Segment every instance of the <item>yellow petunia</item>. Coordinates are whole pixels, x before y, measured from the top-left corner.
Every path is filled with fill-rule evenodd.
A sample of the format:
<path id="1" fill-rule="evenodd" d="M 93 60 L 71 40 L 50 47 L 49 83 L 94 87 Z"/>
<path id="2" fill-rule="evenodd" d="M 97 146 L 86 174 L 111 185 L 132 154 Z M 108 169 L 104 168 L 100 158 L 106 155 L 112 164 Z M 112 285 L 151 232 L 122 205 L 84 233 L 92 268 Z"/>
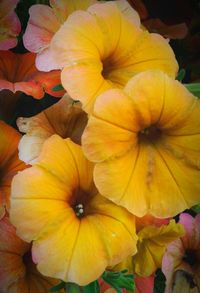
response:
<path id="1" fill-rule="evenodd" d="M 138 233 L 138 241 L 137 245 L 138 251 L 136 255 L 132 257 L 132 264 L 134 273 L 140 276 L 145 277 L 149 276 L 162 266 L 162 259 L 167 245 L 171 242 L 180 237 L 184 235 L 185 231 L 183 226 L 179 224 L 176 224 L 174 220 L 171 220 L 169 224 L 158 227 L 151 225 L 144 228 Z"/>
<path id="2" fill-rule="evenodd" d="M 89 7 L 87 11 L 78 11 L 71 14 L 61 28 L 57 31 L 52 40 L 51 45 L 52 53 L 56 56 L 56 60 L 63 68 L 61 78 L 63 85 L 72 98 L 81 101 L 86 112 L 91 112 L 97 95 L 111 88 L 115 87 L 122 88 L 132 76 L 140 72 L 150 69 L 161 69 L 173 78 L 177 75 L 178 66 L 174 54 L 167 41 L 161 36 L 157 34 L 151 34 L 141 28 L 138 16 L 132 8 L 132 14 L 130 8 L 120 7 L 118 2 L 111 1 L 111 2 L 95 4 Z M 127 9 L 129 13 L 124 13 Z"/>
<path id="3" fill-rule="evenodd" d="M 81 285 L 85 285 L 100 277 L 107 266 L 111 266 L 118 263 L 128 256 L 136 253 L 136 245 L 137 237 L 135 233 L 135 217 L 125 209 L 116 205 L 99 194 L 94 185 L 93 180 L 93 164 L 88 161 L 84 156 L 81 147 L 68 139 L 62 139 L 57 135 L 53 135 L 46 141 L 36 164 L 32 167 L 20 173 L 14 178 L 12 186 L 11 213 L 11 220 L 17 228 L 17 232 L 20 237 L 26 241 L 33 241 L 33 258 L 37 265 L 38 270 L 45 275 L 61 279 L 67 282 L 74 282 Z"/>
<path id="4" fill-rule="evenodd" d="M 136 218 L 136 229 L 140 231 L 138 231 L 137 253 L 133 256 L 131 256 L 124 260 L 124 261 L 113 268 L 116 271 L 120 271 L 126 269 L 131 273 L 133 273 L 141 277 L 146 277 L 150 276 L 155 273 L 156 270 L 162 266 L 162 259 L 167 245 L 185 234 L 185 231 L 183 225 L 175 223 L 174 219 L 170 221 L 165 219 L 158 219 L 153 217 L 147 216 L 148 217 Z"/>
<path id="5" fill-rule="evenodd" d="M 109 90 L 98 97 L 92 114 L 82 137 L 83 149 L 88 159 L 96 163 L 94 170 L 94 180 L 100 193 L 116 203 L 125 207 L 132 213 L 139 217 L 149 214 L 159 218 L 171 217 L 200 202 L 200 161 L 199 157 L 200 149 L 200 101 L 195 97 L 180 83 L 170 78 L 159 70 L 142 72 L 129 81 L 124 90 L 116 89 Z"/>

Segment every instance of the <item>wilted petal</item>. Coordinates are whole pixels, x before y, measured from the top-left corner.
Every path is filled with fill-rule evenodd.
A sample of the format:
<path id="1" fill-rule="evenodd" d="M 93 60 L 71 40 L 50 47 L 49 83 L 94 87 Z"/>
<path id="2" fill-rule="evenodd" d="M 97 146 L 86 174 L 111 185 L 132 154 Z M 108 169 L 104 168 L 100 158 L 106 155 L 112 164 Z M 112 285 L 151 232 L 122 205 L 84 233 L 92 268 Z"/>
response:
<path id="1" fill-rule="evenodd" d="M 28 163 L 32 163 L 36 161 L 41 151 L 44 141 L 49 137 L 54 134 L 58 134 L 64 138 L 70 137 L 76 143 L 80 144 L 81 138 L 82 133 L 86 125 L 87 121 L 87 115 L 81 108 L 80 102 L 74 103 L 72 99 L 68 95 L 64 95 L 57 103 L 41 112 L 35 116 L 28 118 L 18 118 L 17 125 L 20 131 L 26 134 L 22 138 L 19 145 L 19 156 L 24 162 Z"/>
<path id="2" fill-rule="evenodd" d="M 139 238 L 137 248 L 138 246 L 138 251 L 136 255 L 132 259 L 133 268 L 134 272 L 140 276 L 144 277 L 149 276 L 156 271 L 156 269 L 160 268 L 162 264 L 162 258 L 166 248 L 167 244 L 180 237 L 184 235 L 185 232 L 183 226 L 179 224 L 176 224 L 173 219 L 168 225 L 163 225 L 159 227 L 153 226 L 148 226 L 142 229 L 138 234 Z"/>

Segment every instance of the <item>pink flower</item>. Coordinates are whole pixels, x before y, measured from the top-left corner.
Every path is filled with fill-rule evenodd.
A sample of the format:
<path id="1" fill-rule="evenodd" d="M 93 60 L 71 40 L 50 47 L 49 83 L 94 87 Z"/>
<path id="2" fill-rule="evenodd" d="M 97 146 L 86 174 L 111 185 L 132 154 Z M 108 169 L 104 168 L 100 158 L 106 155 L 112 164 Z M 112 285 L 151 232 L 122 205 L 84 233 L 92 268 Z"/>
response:
<path id="1" fill-rule="evenodd" d="M 45 71 L 49 71 L 53 69 L 60 69 L 56 61 L 53 57 L 49 47 L 52 38 L 56 32 L 64 22 L 67 18 L 69 14 L 76 10 L 81 10 L 86 9 L 92 4 L 98 1 L 94 0 L 66 0 L 50 0 L 50 7 L 46 5 L 39 5 L 41 4 L 31 6 L 29 12 L 30 16 L 27 27 L 25 33 L 23 37 L 24 45 L 28 50 L 32 52 L 37 53 L 36 62 L 36 67 L 40 70 Z"/>
<path id="2" fill-rule="evenodd" d="M 17 44 L 17 37 L 21 30 L 21 25 L 19 20 L 14 10 L 15 10 L 16 7 L 19 1 L 20 0 L 0 0 L 0 50 L 7 50 L 16 46 Z"/>
<path id="3" fill-rule="evenodd" d="M 199 293 L 200 287 L 200 215 L 198 215 L 194 218 L 188 214 L 184 213 L 180 215 L 179 221 L 184 227 L 186 232 L 185 235 L 174 241 L 168 245 L 165 253 L 163 259 L 162 266 L 162 270 L 165 275 L 166 279 L 166 288 L 165 293 L 178 292 L 183 292 L 187 287 L 189 292 L 189 290 L 196 287 Z"/>

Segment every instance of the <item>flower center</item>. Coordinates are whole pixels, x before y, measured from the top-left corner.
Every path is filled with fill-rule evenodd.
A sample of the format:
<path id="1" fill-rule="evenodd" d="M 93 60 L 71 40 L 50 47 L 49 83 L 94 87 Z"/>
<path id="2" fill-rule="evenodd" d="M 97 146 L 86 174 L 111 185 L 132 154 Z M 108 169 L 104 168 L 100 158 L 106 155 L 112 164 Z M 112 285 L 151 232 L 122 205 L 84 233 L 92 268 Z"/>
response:
<path id="1" fill-rule="evenodd" d="M 184 261 L 190 265 L 192 266 L 196 264 L 198 261 L 195 250 L 186 250 L 185 255 L 183 257 L 183 261 Z"/>
<path id="2" fill-rule="evenodd" d="M 74 208 L 75 214 L 78 215 L 76 216 L 80 218 L 81 217 L 84 215 L 84 209 L 83 204 L 77 204 Z"/>
<path id="3" fill-rule="evenodd" d="M 110 56 L 106 58 L 107 59 L 102 60 L 103 68 L 102 72 L 102 76 L 106 79 L 110 79 L 109 76 L 110 72 L 115 68 L 115 66 L 114 62 L 113 62 L 111 57 Z"/>
<path id="4" fill-rule="evenodd" d="M 31 264 L 29 263 L 32 263 L 32 259 L 31 250 L 29 250 L 23 255 L 22 259 L 23 257 L 23 262 L 26 267 L 27 267 Z"/>
<path id="5" fill-rule="evenodd" d="M 74 189 L 71 195 L 71 197 L 69 203 L 72 208 L 74 211 L 74 212 L 78 218 L 81 218 L 87 215 L 88 213 L 88 208 L 91 197 L 91 196 L 92 195 L 85 191 L 80 188 L 75 188 L 77 189 Z"/>
<path id="6" fill-rule="evenodd" d="M 152 125 L 149 127 L 144 129 L 139 132 L 139 139 L 142 140 L 147 141 L 145 140 L 151 141 L 155 141 L 159 139 L 161 135 L 161 131 L 156 125 Z"/>

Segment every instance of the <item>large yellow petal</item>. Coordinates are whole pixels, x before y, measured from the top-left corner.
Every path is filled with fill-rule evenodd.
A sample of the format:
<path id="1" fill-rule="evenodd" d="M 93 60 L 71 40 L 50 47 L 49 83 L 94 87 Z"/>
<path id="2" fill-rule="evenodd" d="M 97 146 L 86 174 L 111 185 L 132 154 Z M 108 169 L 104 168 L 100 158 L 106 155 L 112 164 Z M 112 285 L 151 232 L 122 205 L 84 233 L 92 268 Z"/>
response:
<path id="1" fill-rule="evenodd" d="M 200 166 L 199 159 L 195 159 L 195 157 L 189 155 L 192 153 L 187 154 L 187 149 L 185 154 L 183 157 L 176 154 L 176 147 L 175 150 L 175 156 L 173 153 L 173 149 L 169 151 L 169 150 L 163 147 L 159 147 L 159 154 L 165 164 L 167 168 L 171 174 L 171 181 L 172 177 L 179 190 L 182 195 L 182 202 L 185 201 L 185 209 L 190 207 L 200 202 L 200 197 L 199 193 L 200 187 L 200 183 L 199 179 L 200 175 Z M 171 200 L 175 206 L 176 196 L 174 193 L 174 199 Z M 173 214 L 176 214 L 180 212 L 177 205 L 177 212 Z M 180 203 L 176 202 L 180 209 Z"/>
<path id="2" fill-rule="evenodd" d="M 200 133 L 200 123 L 198 118 L 198 114 L 200 110 L 199 102 L 197 98 L 192 95 L 180 82 L 171 79 L 165 74 L 165 86 L 164 101 L 163 106 L 162 113 L 158 122 L 158 127 L 161 127 L 166 134 L 175 135 L 193 134 Z"/>
<path id="3" fill-rule="evenodd" d="M 57 62 L 61 64 L 61 66 L 72 66 L 74 61 L 74 65 L 80 62 L 87 62 L 93 59 L 98 60 L 104 53 L 104 48 L 102 36 L 102 33 L 95 18 L 89 13 L 85 11 L 76 11 L 68 17 L 67 21 L 65 22 L 57 32 L 52 39 L 51 44 L 52 52 L 56 57 Z"/>
<path id="4" fill-rule="evenodd" d="M 46 171 L 50 173 L 63 183 L 65 184 L 67 190 L 71 190 L 77 186 L 79 181 L 78 172 L 75 159 L 71 152 L 70 147 L 69 149 L 68 144 L 70 144 L 69 140 L 64 140 L 57 135 L 53 135 L 47 140 L 46 140 L 36 163 L 36 165 L 46 169 Z M 77 145 L 77 147 L 78 151 L 80 151 Z"/>
<path id="5" fill-rule="evenodd" d="M 163 74 L 159 71 L 156 70 L 152 71 L 150 70 L 139 74 L 130 80 L 126 85 L 124 89 L 124 92 L 129 95 L 132 100 L 134 107 L 134 116 L 136 116 L 136 120 L 138 124 L 138 130 L 142 130 L 148 127 L 148 126 L 156 124 L 159 120 L 160 116 L 161 116 L 164 103 L 165 95 L 165 74 Z"/>
<path id="6" fill-rule="evenodd" d="M 80 223 L 74 212 L 63 214 L 62 221 L 56 223 L 55 227 L 51 226 L 45 232 L 40 234 L 39 238 L 34 242 L 33 247 L 33 256 L 34 262 L 39 263 L 37 267 L 40 272 L 46 275 L 50 275 L 64 280 L 68 280 L 68 272 L 70 269 L 71 264 L 71 260 L 75 247 L 80 227 Z"/>
<path id="7" fill-rule="evenodd" d="M 136 134 L 127 130 L 105 121 L 101 119 L 96 118 L 92 116 L 89 121 L 88 125 L 83 134 L 82 139 L 83 149 L 88 159 L 94 162 L 100 162 L 105 160 L 109 158 L 118 157 L 122 155 L 128 151 L 132 146 L 134 149 L 137 141 Z"/>
<path id="8" fill-rule="evenodd" d="M 61 77 L 62 83 L 65 88 L 73 99 L 80 100 L 83 104 L 83 108 L 86 112 L 90 113 L 92 110 L 97 96 L 103 92 L 113 87 L 111 82 L 107 81 L 102 77 L 101 73 L 103 69 L 102 65 L 99 61 L 91 60 L 85 60 L 81 61 L 78 61 L 78 63 L 67 66 L 62 70 Z"/>
<path id="9" fill-rule="evenodd" d="M 88 207 L 92 214 L 95 214 L 110 217 L 117 221 L 119 221 L 123 224 L 135 240 L 136 239 L 138 238 L 135 235 L 135 216 L 130 213 L 125 209 L 122 207 L 115 204 L 109 200 L 99 194 L 95 194 L 97 195 L 90 200 L 89 207 Z"/>
<path id="10" fill-rule="evenodd" d="M 112 89 L 104 93 L 98 97 L 96 102 L 93 113 L 90 117 L 88 124 L 83 134 L 82 139 L 83 149 L 87 157 L 91 160 L 96 162 L 104 160 L 108 158 L 121 155 L 129 149 L 137 144 L 137 139 L 136 132 L 139 128 L 138 124 L 137 113 L 134 112 L 134 104 L 131 99 L 120 90 L 116 89 Z"/>
<path id="11" fill-rule="evenodd" d="M 20 237 L 27 241 L 37 238 L 39 232 L 47 226 L 52 224 L 50 222 L 56 222 L 63 213 L 67 213 L 66 210 L 69 210 L 66 199 L 71 193 L 67 192 L 68 186 L 65 186 L 64 184 L 49 173 L 40 168 L 36 167 L 33 167 L 22 172 L 15 176 L 13 180 L 12 187 L 12 191 L 11 208 L 10 215 L 12 223 L 17 226 L 17 230 Z M 23 217 L 27 220 L 21 221 L 21 212 L 23 209 Z M 52 204 L 54 208 L 52 211 Z"/>
<path id="12" fill-rule="evenodd" d="M 154 147 L 150 145 L 148 146 L 142 144 L 137 149 L 137 151 L 132 150 L 122 157 L 97 164 L 94 170 L 94 180 L 101 194 L 102 194 L 116 203 L 125 207 L 134 214 L 140 217 L 148 213 L 160 218 L 164 218 L 172 216 L 189 207 L 188 204 L 173 176 L 173 172 L 168 169 L 166 163 Z M 121 174 L 126 174 L 126 176 L 121 176 Z"/>

